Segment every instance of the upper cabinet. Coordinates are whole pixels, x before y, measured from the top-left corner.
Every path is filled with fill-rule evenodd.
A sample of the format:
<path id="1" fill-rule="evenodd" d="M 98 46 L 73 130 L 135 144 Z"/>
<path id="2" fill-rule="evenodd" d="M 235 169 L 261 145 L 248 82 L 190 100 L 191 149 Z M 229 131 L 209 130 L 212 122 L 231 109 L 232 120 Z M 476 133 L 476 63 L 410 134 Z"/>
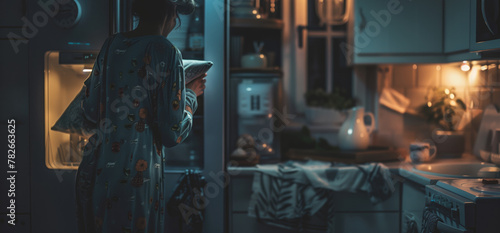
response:
<path id="1" fill-rule="evenodd" d="M 425 54 L 442 53 L 442 40 L 443 36 L 442 31 L 442 1 L 430 0 L 406 1 L 386 0 L 355 0 L 354 39 L 355 50 L 358 55 L 374 54 L 405 54 L 412 53 Z"/>
<path id="2" fill-rule="evenodd" d="M 461 52 L 469 50 L 469 46 L 470 22 L 471 14 L 469 6 L 470 6 L 470 0 L 444 0 L 444 52 L 446 53 Z"/>
<path id="3" fill-rule="evenodd" d="M 444 0 L 444 42 L 443 40 L 444 49 L 443 53 L 444 57 L 444 62 L 454 62 L 466 60 L 472 60 L 481 59 L 481 54 L 473 52 L 470 46 L 470 36 L 473 32 L 471 25 L 471 21 L 473 17 L 473 13 L 470 8 L 471 4 L 471 0 Z"/>
<path id="4" fill-rule="evenodd" d="M 500 48 L 500 39 L 490 41 L 480 42 L 476 39 L 476 29 L 489 28 L 480 26 L 483 21 L 482 11 L 487 13 L 490 11 L 499 12 L 500 2 L 494 1 L 494 6 L 485 7 L 496 10 L 476 10 L 483 7 L 481 0 L 420 0 L 416 1 L 408 0 L 355 0 L 353 12 L 354 16 L 350 18 L 350 42 L 347 48 L 351 55 L 350 64 L 406 63 L 438 63 L 480 59 L 488 55 L 475 52 Z M 494 26 L 493 31 L 500 31 L 500 27 Z M 489 20 L 494 24 L 499 20 Z"/>

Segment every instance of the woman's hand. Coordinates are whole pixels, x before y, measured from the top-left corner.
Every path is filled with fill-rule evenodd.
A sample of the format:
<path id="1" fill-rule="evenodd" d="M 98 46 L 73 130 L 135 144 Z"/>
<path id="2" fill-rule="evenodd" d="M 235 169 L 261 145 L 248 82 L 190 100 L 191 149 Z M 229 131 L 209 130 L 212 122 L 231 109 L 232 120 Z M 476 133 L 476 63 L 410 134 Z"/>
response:
<path id="1" fill-rule="evenodd" d="M 193 81 L 186 85 L 186 88 L 188 88 L 194 91 L 198 97 L 199 96 L 203 94 L 203 91 L 204 93 L 206 79 L 203 78 L 207 76 L 206 72 L 205 74 L 201 75 Z"/>

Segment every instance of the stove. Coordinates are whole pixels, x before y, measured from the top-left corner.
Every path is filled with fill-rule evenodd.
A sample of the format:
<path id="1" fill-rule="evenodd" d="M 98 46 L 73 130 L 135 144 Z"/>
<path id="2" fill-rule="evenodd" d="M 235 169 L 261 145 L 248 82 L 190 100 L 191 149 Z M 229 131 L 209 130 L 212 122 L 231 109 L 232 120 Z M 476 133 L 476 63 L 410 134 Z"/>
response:
<path id="1" fill-rule="evenodd" d="M 440 220 L 437 225 L 439 232 L 464 232 L 479 233 L 500 232 L 500 179 L 457 179 L 453 180 L 445 180 L 439 181 L 434 185 L 426 185 L 426 207 L 439 217 Z"/>
<path id="2" fill-rule="evenodd" d="M 473 200 L 486 198 L 487 199 L 496 198 L 500 198 L 500 179 L 457 179 L 455 180 L 445 180 L 439 181 L 436 185 L 445 189 L 456 193 L 460 195 Z"/>

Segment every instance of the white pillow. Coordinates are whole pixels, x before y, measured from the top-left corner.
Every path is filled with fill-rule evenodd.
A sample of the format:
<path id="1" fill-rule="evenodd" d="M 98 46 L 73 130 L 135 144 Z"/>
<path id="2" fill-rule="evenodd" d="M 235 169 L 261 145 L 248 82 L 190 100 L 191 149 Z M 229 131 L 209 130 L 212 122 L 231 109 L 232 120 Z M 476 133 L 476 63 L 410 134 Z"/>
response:
<path id="1" fill-rule="evenodd" d="M 205 73 L 212 67 L 213 63 L 213 62 L 209 61 L 199 60 L 193 60 L 185 59 L 184 61 L 183 59 L 183 63 L 185 74 L 185 83 L 187 84 L 194 80 L 201 75 Z"/>

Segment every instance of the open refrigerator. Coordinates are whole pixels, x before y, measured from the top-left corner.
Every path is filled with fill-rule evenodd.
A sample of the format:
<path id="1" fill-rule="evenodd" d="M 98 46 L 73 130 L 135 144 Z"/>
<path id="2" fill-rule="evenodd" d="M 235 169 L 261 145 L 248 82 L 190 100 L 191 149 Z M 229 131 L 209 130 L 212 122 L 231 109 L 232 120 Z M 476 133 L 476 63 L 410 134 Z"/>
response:
<path id="1" fill-rule="evenodd" d="M 108 1 L 94 0 L 85 1 L 77 0 L 78 8 L 79 22 L 70 27 L 62 27 L 50 19 L 45 27 L 40 29 L 37 35 L 29 40 L 29 81 L 24 88 L 29 91 L 29 187 L 30 193 L 26 196 L 29 206 L 25 214 L 30 218 L 29 225 L 30 232 L 72 232 L 76 231 L 75 198 L 74 190 L 76 173 L 82 157 L 82 149 L 88 139 L 76 135 L 50 130 L 69 104 L 79 92 L 105 39 L 113 33 L 131 30 L 135 23 L 130 11 L 131 0 L 112 0 Z M 208 73 L 206 88 L 203 98 L 198 99 L 200 107 L 194 117 L 194 125 L 191 134 L 181 146 L 168 149 L 165 173 L 166 181 L 166 196 L 169 197 L 180 176 L 188 169 L 196 170 L 206 177 L 208 183 L 216 184 L 214 194 L 210 196 L 210 204 L 203 209 L 205 216 L 204 226 L 205 232 L 224 232 L 224 186 L 220 185 L 219 176 L 213 175 L 224 172 L 224 110 L 225 86 L 227 51 L 225 43 L 227 34 L 229 1 L 223 0 L 215 2 L 202 0 L 204 15 L 204 29 L 210 28 L 210 33 L 204 34 L 204 48 L 201 54 L 186 52 L 185 58 L 193 58 L 209 60 L 215 64 Z M 40 6 L 35 2 L 27 2 L 27 15 L 33 15 L 40 11 Z M 175 37 L 182 37 L 181 32 L 174 30 L 171 35 Z"/>

